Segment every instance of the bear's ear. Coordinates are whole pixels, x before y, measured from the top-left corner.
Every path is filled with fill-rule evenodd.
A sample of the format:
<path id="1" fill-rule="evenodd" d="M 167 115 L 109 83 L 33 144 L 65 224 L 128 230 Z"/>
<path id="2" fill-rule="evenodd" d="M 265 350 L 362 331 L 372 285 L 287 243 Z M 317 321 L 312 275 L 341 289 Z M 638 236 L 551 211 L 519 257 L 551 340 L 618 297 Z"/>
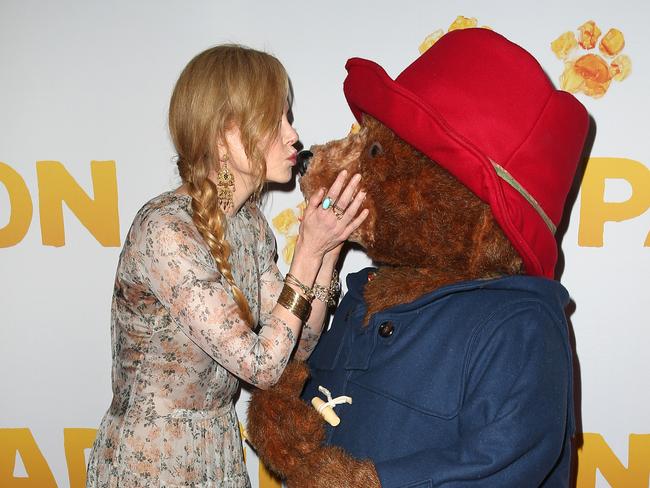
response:
<path id="1" fill-rule="evenodd" d="M 368 153 L 371 158 L 375 158 L 379 156 L 384 153 L 382 145 L 378 142 L 373 142 L 369 148 Z"/>

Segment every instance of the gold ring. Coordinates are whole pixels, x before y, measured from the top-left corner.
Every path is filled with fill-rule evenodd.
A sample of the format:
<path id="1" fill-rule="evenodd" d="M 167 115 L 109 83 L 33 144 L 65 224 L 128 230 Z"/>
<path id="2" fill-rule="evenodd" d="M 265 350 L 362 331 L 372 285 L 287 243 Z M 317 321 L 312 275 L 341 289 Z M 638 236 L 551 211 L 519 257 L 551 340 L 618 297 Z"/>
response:
<path id="1" fill-rule="evenodd" d="M 344 212 L 344 210 L 339 207 L 335 204 L 332 204 L 330 207 L 332 211 L 335 215 L 338 220 L 341 220 L 343 216 Z"/>

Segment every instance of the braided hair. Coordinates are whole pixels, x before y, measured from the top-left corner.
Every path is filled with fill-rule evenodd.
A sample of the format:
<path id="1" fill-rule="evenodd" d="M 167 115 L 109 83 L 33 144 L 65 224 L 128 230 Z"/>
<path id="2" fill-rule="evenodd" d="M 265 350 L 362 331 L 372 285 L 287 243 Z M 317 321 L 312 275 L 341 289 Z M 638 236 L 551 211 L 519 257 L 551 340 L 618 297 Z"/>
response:
<path id="1" fill-rule="evenodd" d="M 234 279 L 229 259 L 231 250 L 226 233 L 226 216 L 218 202 L 216 185 L 209 177 L 210 173 L 220 170 L 221 160 L 227 159 L 227 154 L 219 154 L 218 142 L 225 141 L 225 131 L 234 125 L 238 128 L 244 150 L 251 164 L 255 186 L 254 195 L 258 197 L 263 185 L 266 171 L 265 144 L 277 138 L 280 119 L 290 91 L 287 73 L 279 61 L 269 54 L 242 46 L 227 44 L 211 48 L 195 56 L 184 69 L 175 86 L 171 99 L 169 113 L 169 129 L 177 154 L 177 163 L 179 174 L 192 199 L 192 219 L 215 261 L 217 269 L 230 285 L 234 299 L 238 306 L 240 318 L 254 328 L 255 322 L 248 301 Z"/>

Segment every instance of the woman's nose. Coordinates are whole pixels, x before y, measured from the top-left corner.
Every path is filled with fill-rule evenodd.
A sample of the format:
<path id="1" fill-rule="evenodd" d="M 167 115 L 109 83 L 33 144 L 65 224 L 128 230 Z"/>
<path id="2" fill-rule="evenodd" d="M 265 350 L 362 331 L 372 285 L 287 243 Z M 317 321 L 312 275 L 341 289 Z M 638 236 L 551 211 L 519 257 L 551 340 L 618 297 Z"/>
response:
<path id="1" fill-rule="evenodd" d="M 298 153 L 297 158 L 297 167 L 298 171 L 301 176 L 305 174 L 307 170 L 310 160 L 313 156 L 312 152 L 308 150 L 303 150 Z"/>

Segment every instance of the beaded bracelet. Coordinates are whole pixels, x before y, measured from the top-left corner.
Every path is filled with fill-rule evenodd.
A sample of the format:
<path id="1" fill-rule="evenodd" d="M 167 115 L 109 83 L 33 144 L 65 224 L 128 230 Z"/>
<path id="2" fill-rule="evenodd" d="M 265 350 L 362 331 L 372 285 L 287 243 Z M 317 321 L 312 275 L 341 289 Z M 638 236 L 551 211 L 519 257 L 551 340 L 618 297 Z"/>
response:
<path id="1" fill-rule="evenodd" d="M 331 280 L 330 284 L 328 287 L 316 284 L 315 283 L 312 289 L 314 297 L 320 301 L 324 302 L 330 306 L 335 306 L 340 290 L 340 285 L 338 273 L 336 269 L 334 269 Z"/>
<path id="2" fill-rule="evenodd" d="M 306 321 L 311 313 L 311 304 L 308 300 L 289 285 L 285 284 L 278 298 L 277 303 L 286 309 L 303 322 Z"/>

